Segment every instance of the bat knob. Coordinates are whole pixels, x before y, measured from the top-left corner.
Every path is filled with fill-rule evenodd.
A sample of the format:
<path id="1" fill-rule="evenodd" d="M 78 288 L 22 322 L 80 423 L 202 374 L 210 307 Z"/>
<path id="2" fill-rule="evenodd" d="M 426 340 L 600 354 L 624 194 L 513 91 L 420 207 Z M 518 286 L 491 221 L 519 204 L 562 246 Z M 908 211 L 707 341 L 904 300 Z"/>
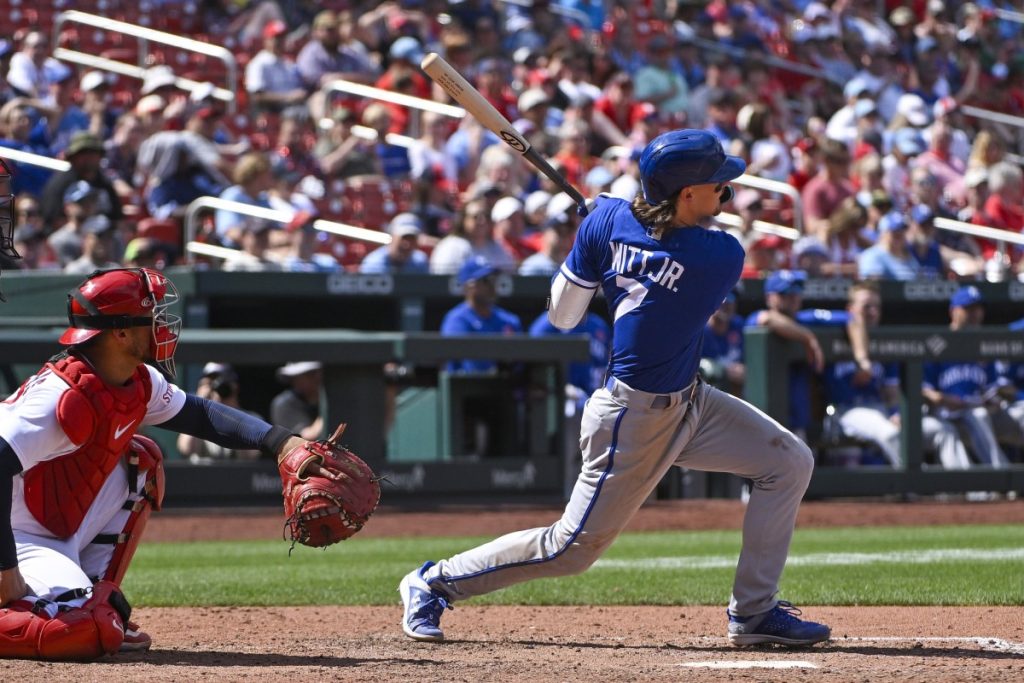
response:
<path id="1" fill-rule="evenodd" d="M 577 215 L 582 218 L 588 216 L 589 212 L 585 202 L 582 202 L 577 205 Z"/>

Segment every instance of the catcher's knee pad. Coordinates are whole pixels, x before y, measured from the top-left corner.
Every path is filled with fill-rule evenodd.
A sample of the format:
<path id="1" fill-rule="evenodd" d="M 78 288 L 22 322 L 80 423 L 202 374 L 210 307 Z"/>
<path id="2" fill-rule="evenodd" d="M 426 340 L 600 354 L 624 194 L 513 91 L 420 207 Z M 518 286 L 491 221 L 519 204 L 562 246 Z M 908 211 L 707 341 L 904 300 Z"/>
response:
<path id="1" fill-rule="evenodd" d="M 54 660 L 89 660 L 117 652 L 123 642 L 126 623 L 131 611 L 128 603 L 114 585 L 108 582 L 99 582 L 92 588 L 92 596 L 79 608 L 66 608 L 27 599 L 17 601 L 8 608 L 0 610 L 0 657 L 9 657 Z"/>
<path id="2" fill-rule="evenodd" d="M 137 435 L 132 438 L 127 456 L 129 473 L 128 477 L 130 493 L 125 505 L 131 512 L 121 532 L 116 534 L 100 534 L 92 542 L 97 543 L 106 543 L 115 545 L 115 550 L 102 579 L 120 585 L 139 543 L 151 512 L 161 508 L 165 488 L 162 452 L 153 440 L 145 436 Z M 136 491 L 139 472 L 146 474 L 142 491 Z"/>

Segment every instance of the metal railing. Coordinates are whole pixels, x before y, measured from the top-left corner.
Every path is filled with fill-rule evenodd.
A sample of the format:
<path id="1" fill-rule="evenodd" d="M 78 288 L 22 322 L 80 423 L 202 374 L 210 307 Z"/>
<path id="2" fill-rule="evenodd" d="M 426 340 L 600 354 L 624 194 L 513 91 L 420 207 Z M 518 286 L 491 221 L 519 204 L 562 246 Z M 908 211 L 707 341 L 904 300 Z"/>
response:
<path id="1" fill-rule="evenodd" d="M 785 195 L 793 202 L 793 221 L 795 230 L 800 234 L 804 234 L 802 199 L 799 191 L 789 183 L 762 178 L 745 173 L 731 182 L 735 184 Z"/>
<path id="2" fill-rule="evenodd" d="M 758 232 L 770 235 L 775 235 L 788 240 L 795 241 L 801 237 L 801 233 L 796 229 L 760 220 L 754 220 L 751 225 L 752 229 Z M 738 228 L 742 226 L 743 220 L 740 216 L 730 213 L 722 213 L 715 217 L 716 221 L 729 227 L 733 227 Z"/>
<path id="3" fill-rule="evenodd" d="M 227 102 L 231 114 L 237 111 L 236 96 L 239 78 L 237 62 L 231 51 L 222 46 L 210 44 L 173 34 L 76 10 L 70 10 L 59 13 L 54 21 L 53 45 L 57 45 L 61 29 L 65 23 L 74 23 L 123 34 L 139 40 L 138 65 L 134 66 L 80 51 L 57 47 L 52 54 L 57 59 L 70 62 L 135 78 L 144 79 L 150 41 L 167 45 L 181 50 L 204 55 L 224 62 L 227 73 L 227 88 L 216 88 L 212 96 Z M 198 86 L 199 82 L 190 79 L 176 78 L 175 86 L 190 91 Z"/>
<path id="4" fill-rule="evenodd" d="M 338 79 L 329 82 L 325 86 L 326 93 L 340 92 L 362 97 L 366 97 L 394 104 L 436 113 L 454 118 L 464 118 L 467 114 L 463 108 L 413 96 L 393 92 L 383 89 L 342 79 Z"/>
<path id="5" fill-rule="evenodd" d="M 271 209 L 213 197 L 207 196 L 196 199 L 187 206 L 184 216 L 186 263 L 193 263 L 192 255 L 197 253 L 222 258 L 244 258 L 238 255 L 233 256 L 227 252 L 235 250 L 222 251 L 224 247 L 215 247 L 211 249 L 206 245 L 195 241 L 200 211 L 209 209 L 230 211 L 251 217 L 285 224 L 291 221 L 293 215 L 287 211 Z M 391 243 L 391 236 L 384 232 L 317 218 L 312 225 L 314 229 L 350 239 L 384 245 Z"/>
<path id="6" fill-rule="evenodd" d="M 1006 230 L 972 224 L 942 217 L 936 217 L 933 222 L 936 228 L 991 240 L 1000 243 L 1007 243 L 1024 246 L 1024 234 Z"/>
<path id="7" fill-rule="evenodd" d="M 1 146 L 0 147 L 0 157 L 19 163 L 24 163 L 60 172 L 65 172 L 71 169 L 70 163 L 67 161 L 23 151 Z"/>

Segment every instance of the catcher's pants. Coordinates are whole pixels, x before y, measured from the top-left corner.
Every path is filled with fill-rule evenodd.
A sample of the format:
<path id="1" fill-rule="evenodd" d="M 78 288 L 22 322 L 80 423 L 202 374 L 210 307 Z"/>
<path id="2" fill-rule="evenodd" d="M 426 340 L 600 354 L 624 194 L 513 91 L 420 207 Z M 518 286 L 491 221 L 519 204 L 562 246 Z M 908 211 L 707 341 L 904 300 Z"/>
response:
<path id="1" fill-rule="evenodd" d="M 40 598 L 51 600 L 72 589 L 90 588 L 96 579 L 105 574 L 116 547 L 110 543 L 91 543 L 99 534 L 120 534 L 124 528 L 131 513 L 123 507 L 129 496 L 127 481 L 128 469 L 123 460 L 113 470 L 86 514 L 77 532 L 68 538 L 59 539 L 39 533 L 31 533 L 16 527 L 14 531 L 20 570 L 32 594 Z M 82 606 L 88 597 L 84 597 L 62 603 L 74 607 Z M 146 473 L 139 473 L 138 490 L 145 486 Z"/>
<path id="2" fill-rule="evenodd" d="M 581 428 L 582 468 L 562 518 L 549 527 L 515 532 L 440 562 L 426 571 L 423 578 L 454 601 L 532 579 L 580 573 L 599 558 L 673 465 L 698 470 L 732 473 L 754 481 L 743 525 L 743 541 L 729 609 L 741 617 L 762 613 L 775 606 L 779 579 L 785 564 L 799 504 L 810 480 L 814 460 L 809 448 L 772 418 L 742 400 L 699 381 L 693 388 L 663 396 L 631 389 L 615 379 L 596 391 L 585 406 Z"/>

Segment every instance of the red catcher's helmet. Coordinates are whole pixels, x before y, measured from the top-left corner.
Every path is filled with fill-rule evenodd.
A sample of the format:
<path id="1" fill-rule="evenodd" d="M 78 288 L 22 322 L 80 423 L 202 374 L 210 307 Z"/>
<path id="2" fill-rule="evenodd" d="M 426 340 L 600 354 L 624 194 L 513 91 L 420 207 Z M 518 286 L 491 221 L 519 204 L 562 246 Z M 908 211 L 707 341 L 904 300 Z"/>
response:
<path id="1" fill-rule="evenodd" d="M 58 340 L 61 345 L 81 344 L 98 335 L 104 330 L 148 326 L 152 328 L 150 356 L 169 376 L 174 377 L 174 357 L 181 326 L 181 317 L 167 313 L 168 307 L 178 301 L 178 293 L 173 284 L 160 272 L 146 268 L 97 271 L 68 293 L 68 308 L 69 326 Z"/>

